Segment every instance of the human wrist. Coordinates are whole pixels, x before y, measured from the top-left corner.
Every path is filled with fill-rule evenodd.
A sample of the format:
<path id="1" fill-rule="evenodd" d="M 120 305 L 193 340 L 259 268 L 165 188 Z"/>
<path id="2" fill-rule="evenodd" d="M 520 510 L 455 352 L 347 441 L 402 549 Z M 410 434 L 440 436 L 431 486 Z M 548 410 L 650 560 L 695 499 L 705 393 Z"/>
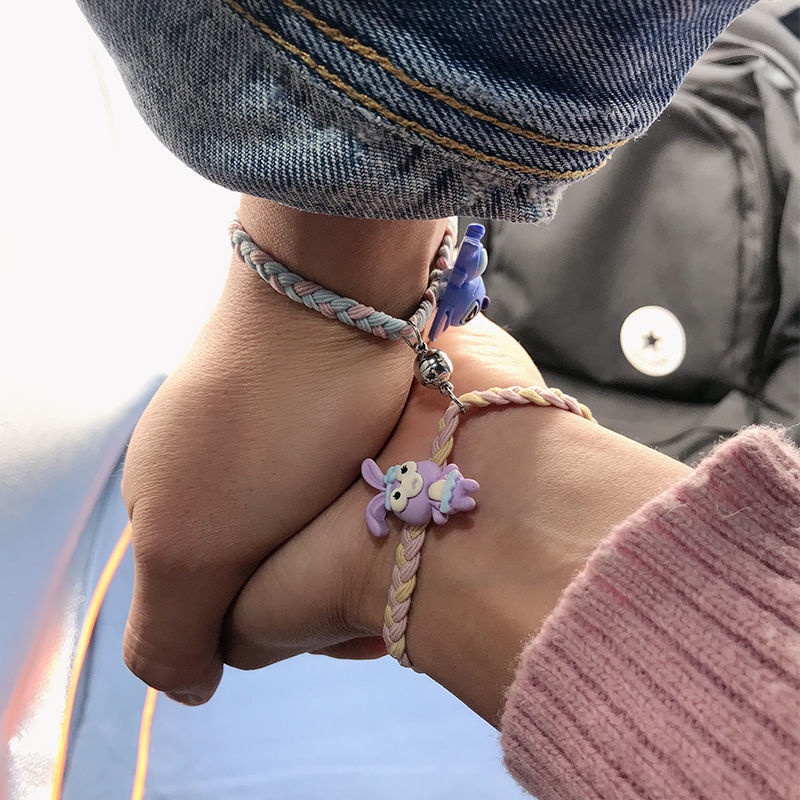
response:
<path id="1" fill-rule="evenodd" d="M 370 220 L 312 214 L 261 198 L 242 195 L 239 210 L 240 222 L 254 242 L 287 268 L 338 293 L 397 317 L 405 318 L 415 310 L 427 286 L 429 275 L 446 228 L 446 220 Z"/>
<path id="2" fill-rule="evenodd" d="M 454 457 L 465 474 L 476 477 L 481 484 L 476 511 L 452 518 L 441 534 L 429 537 L 424 549 L 407 634 L 408 649 L 415 667 L 437 680 L 490 722 L 497 724 L 506 685 L 510 683 L 518 653 L 555 606 L 561 593 L 611 528 L 646 501 L 690 472 L 685 466 L 572 415 L 552 409 L 514 408 L 480 414 L 460 429 Z M 380 584 L 388 588 L 391 555 L 383 553 L 372 561 L 379 576 L 374 580 L 372 630 L 379 626 Z"/>
<path id="3" fill-rule="evenodd" d="M 444 234 L 453 237 L 447 221 L 383 221 L 341 218 L 307 213 L 260 198 L 242 195 L 237 226 L 244 240 L 237 239 L 224 292 L 200 340 L 200 347 L 225 348 L 225 360 L 231 368 L 265 372 L 254 357 L 268 340 L 282 342 L 295 359 L 311 348 L 316 354 L 329 353 L 330 363 L 325 369 L 341 368 L 351 370 L 353 375 L 372 369 L 374 378 L 381 374 L 381 392 L 397 396 L 391 413 L 398 414 L 408 387 L 413 351 L 394 342 L 381 342 L 361 331 L 385 330 L 387 338 L 396 339 L 398 329 L 408 317 L 421 327 L 431 306 L 430 271 L 441 255 Z M 353 296 L 354 313 L 373 303 L 376 310 L 367 317 L 353 315 L 351 325 L 338 325 L 329 312 L 311 313 L 303 305 L 314 307 L 315 296 L 304 297 L 300 304 L 288 289 L 271 290 L 264 281 L 279 285 L 269 274 L 261 271 L 256 256 L 282 262 L 272 266 L 297 272 L 310 281 L 326 284 L 322 292 Z M 251 248 L 245 255 L 245 242 Z"/>

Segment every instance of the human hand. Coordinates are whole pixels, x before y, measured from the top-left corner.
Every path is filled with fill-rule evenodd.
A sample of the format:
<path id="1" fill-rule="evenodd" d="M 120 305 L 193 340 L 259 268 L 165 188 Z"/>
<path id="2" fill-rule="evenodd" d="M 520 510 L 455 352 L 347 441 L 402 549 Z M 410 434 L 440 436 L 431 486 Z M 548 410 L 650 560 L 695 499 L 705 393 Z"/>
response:
<path id="1" fill-rule="evenodd" d="M 357 476 L 361 460 L 382 448 L 403 407 L 410 383 L 413 353 L 403 342 L 387 342 L 326 319 L 278 295 L 234 256 L 222 298 L 184 363 L 164 382 L 137 425 L 126 458 L 122 490 L 132 519 L 135 566 L 134 593 L 124 641 L 125 661 L 143 681 L 190 705 L 205 702 L 213 693 L 223 671 L 218 642 L 225 610 L 261 561 L 344 491 Z M 309 278 L 401 317 L 416 306 L 444 230 L 444 222 L 376 222 L 309 215 L 246 197 L 240 209 L 241 222 L 259 244 L 267 243 L 277 259 Z"/>
<path id="2" fill-rule="evenodd" d="M 409 620 L 406 646 L 416 669 L 430 675 L 491 723 L 497 724 L 520 650 L 555 606 L 561 594 L 608 532 L 641 504 L 690 472 L 685 466 L 572 414 L 557 409 L 519 406 L 469 411 L 458 430 L 452 457 L 464 475 L 480 481 L 475 510 L 453 516 L 443 529 L 434 528 L 427 536 Z M 399 524 L 389 519 L 395 533 L 378 540 L 367 532 L 364 510 L 375 492 L 359 480 L 336 502 L 271 556 L 245 586 L 227 620 L 225 663 L 250 670 L 308 651 L 350 658 L 378 657 L 386 653 L 381 634 Z M 465 329 L 448 331 L 440 342 L 456 363 L 455 381 L 459 392 L 499 385 L 543 385 L 541 375 L 519 345 L 507 334 L 480 316 Z M 444 408 L 439 396 L 416 386 L 394 434 L 377 461 L 384 466 L 427 455 Z"/>
<path id="3" fill-rule="evenodd" d="M 364 513 L 375 492 L 360 479 L 345 494 L 263 563 L 239 595 L 228 619 L 225 657 L 228 664 L 243 668 L 258 668 L 310 650 L 347 658 L 367 658 L 385 655 L 386 651 L 380 633 L 395 546 L 394 537 L 376 538 L 368 533 Z M 448 330 L 437 343 L 455 363 L 454 380 L 457 392 L 500 385 L 543 385 L 542 375 L 517 341 L 481 315 L 464 328 Z M 438 393 L 415 385 L 393 436 L 377 459 L 381 466 L 429 457 L 430 446 L 447 403 Z M 464 465 L 479 465 L 491 472 L 504 459 L 503 448 L 485 441 L 479 454 L 467 454 L 461 446 L 461 428 L 453 456 L 465 476 L 478 478 L 482 487 L 477 496 L 478 511 L 452 516 L 442 536 L 461 536 L 457 528 L 472 529 L 484 504 L 486 479 Z M 472 410 L 465 431 L 480 420 Z M 395 532 L 401 525 L 391 515 L 387 521 Z M 503 504 L 507 489 L 495 496 L 494 501 Z"/>

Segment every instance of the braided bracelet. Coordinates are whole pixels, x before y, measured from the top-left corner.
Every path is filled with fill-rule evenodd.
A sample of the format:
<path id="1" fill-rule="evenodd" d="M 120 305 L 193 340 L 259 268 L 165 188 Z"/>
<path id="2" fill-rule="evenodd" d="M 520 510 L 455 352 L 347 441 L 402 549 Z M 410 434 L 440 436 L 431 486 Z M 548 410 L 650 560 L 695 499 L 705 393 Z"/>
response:
<path id="1" fill-rule="evenodd" d="M 383 629 L 387 651 L 405 667 L 413 666 L 406 651 L 405 637 L 410 606 L 428 524 L 431 520 L 440 525 L 446 523 L 450 514 L 471 510 L 476 504 L 472 496 L 479 488 L 477 481 L 462 476 L 455 464 L 446 464 L 453 447 L 455 432 L 465 408 L 495 405 L 520 405 L 553 406 L 579 415 L 590 421 L 595 421 L 589 408 L 555 388 L 511 387 L 506 389 L 493 388 L 464 394 L 449 405 L 438 427 L 438 433 L 432 444 L 430 460 L 419 462 L 409 461 L 390 467 L 384 474 L 373 459 L 364 460 L 361 470 L 363 478 L 379 492 L 368 505 L 366 516 L 368 529 L 376 536 L 387 535 L 386 515 L 390 510 L 405 523 L 396 552 Z"/>
<path id="2" fill-rule="evenodd" d="M 421 332 L 443 295 L 444 303 L 438 310 L 433 329 L 436 336 L 449 326 L 466 324 L 489 303 L 480 275 L 486 266 L 487 258 L 480 241 L 485 231 L 482 225 L 473 224 L 468 227 L 458 261 L 451 269 L 458 219 L 453 217 L 448 220 L 447 229 L 440 245 L 427 289 L 416 311 L 406 320 L 398 319 L 334 292 L 287 269 L 254 243 L 237 219 L 232 222 L 229 229 L 232 245 L 243 261 L 277 292 L 326 316 L 384 339 L 405 341 L 415 352 L 414 376 L 423 385 L 437 390 L 458 404 L 450 379 L 454 367 L 445 353 L 425 344 Z"/>
<path id="3" fill-rule="evenodd" d="M 394 340 L 403 339 L 414 348 L 417 344 L 419 331 L 423 329 L 435 308 L 443 288 L 441 279 L 444 271 L 450 266 L 456 237 L 457 220 L 451 217 L 439 248 L 428 286 L 417 309 L 407 320 L 399 319 L 336 293 L 291 271 L 254 243 L 237 219 L 228 226 L 232 245 L 243 261 L 277 292 L 327 317 L 384 339 Z"/>

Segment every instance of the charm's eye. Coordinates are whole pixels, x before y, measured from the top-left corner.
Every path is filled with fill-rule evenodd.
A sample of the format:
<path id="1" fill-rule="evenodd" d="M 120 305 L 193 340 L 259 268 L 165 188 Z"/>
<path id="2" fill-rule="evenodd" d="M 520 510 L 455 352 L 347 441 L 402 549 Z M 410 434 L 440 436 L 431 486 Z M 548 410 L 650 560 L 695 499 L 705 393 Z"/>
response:
<path id="1" fill-rule="evenodd" d="M 477 275 L 479 276 L 484 273 L 488 265 L 488 253 L 486 249 L 482 248 L 481 250 Z"/>
<path id="2" fill-rule="evenodd" d="M 461 320 L 461 324 L 466 324 L 472 320 L 476 317 L 480 309 L 480 304 L 476 301 L 473 302 L 468 310 Z"/>
<path id="3" fill-rule="evenodd" d="M 390 499 L 390 506 L 392 511 L 396 513 L 401 513 L 406 507 L 408 503 L 408 498 L 401 491 L 397 490 L 392 493 Z"/>
<path id="4" fill-rule="evenodd" d="M 405 464 L 403 465 L 402 465 L 400 469 L 400 473 L 404 475 L 407 474 L 408 470 L 408 466 Z"/>

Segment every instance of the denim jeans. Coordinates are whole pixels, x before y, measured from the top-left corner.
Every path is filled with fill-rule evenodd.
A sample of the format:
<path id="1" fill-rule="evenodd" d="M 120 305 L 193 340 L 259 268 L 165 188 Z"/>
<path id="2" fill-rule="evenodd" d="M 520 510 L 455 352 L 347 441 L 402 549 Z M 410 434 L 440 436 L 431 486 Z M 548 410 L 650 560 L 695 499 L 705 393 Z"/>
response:
<path id="1" fill-rule="evenodd" d="M 188 165 L 217 184 L 314 212 L 380 218 L 432 218 L 458 214 L 518 222 L 550 218 L 566 185 L 599 169 L 623 142 L 644 132 L 664 108 L 687 71 L 720 31 L 754 0 L 484 0 L 129 0 L 78 0 L 84 12 L 114 58 L 140 112 L 161 140 Z"/>

